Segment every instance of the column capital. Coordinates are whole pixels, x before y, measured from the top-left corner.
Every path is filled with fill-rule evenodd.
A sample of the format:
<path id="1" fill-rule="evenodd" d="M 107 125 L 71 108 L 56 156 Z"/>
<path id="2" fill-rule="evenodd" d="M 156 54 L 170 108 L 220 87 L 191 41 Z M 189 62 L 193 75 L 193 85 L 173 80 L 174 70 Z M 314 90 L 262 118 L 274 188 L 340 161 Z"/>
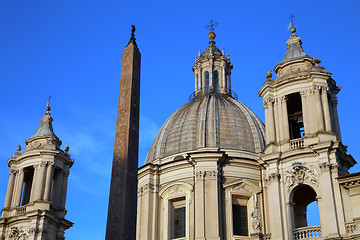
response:
<path id="1" fill-rule="evenodd" d="M 328 86 L 320 86 L 322 93 L 327 93 L 328 89 L 329 90 Z"/>
<path id="2" fill-rule="evenodd" d="M 286 97 L 288 96 L 281 96 L 280 99 L 281 97 L 281 102 L 286 102 L 288 98 Z"/>
<path id="3" fill-rule="evenodd" d="M 301 98 L 302 97 L 306 97 L 308 91 L 307 90 L 304 90 L 300 91 Z"/>
<path id="4" fill-rule="evenodd" d="M 314 85 L 313 87 L 313 91 L 316 93 L 317 93 L 321 91 L 323 86 Z"/>

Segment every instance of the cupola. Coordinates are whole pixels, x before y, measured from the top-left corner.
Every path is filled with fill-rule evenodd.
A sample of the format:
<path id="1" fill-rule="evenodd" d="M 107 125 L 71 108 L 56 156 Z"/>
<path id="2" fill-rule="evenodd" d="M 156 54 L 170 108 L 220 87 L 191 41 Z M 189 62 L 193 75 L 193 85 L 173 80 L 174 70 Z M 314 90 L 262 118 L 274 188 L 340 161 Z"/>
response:
<path id="1" fill-rule="evenodd" d="M 198 57 L 196 57 L 195 62 L 193 69 L 195 80 L 195 90 L 194 95 L 195 97 L 200 95 L 212 93 L 224 94 L 232 96 L 231 85 L 231 71 L 233 67 L 230 61 L 230 56 L 226 57 L 223 48 L 221 52 L 216 46 L 214 40 L 216 35 L 213 31 L 215 25 L 213 21 L 209 26 L 211 32 L 208 34 L 209 42 L 209 46 L 201 54 L 199 49 Z"/>

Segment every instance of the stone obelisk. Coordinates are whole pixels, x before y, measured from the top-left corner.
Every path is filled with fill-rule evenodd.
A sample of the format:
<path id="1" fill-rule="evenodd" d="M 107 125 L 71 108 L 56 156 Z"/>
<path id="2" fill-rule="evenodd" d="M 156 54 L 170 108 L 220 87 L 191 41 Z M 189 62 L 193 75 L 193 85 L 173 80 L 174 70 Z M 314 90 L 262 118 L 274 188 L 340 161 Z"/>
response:
<path id="1" fill-rule="evenodd" d="M 109 202 L 106 235 L 106 240 L 136 240 L 137 194 L 138 160 L 139 130 L 140 85 L 140 66 L 141 56 L 134 37 L 135 28 L 133 25 L 130 41 L 123 51 L 118 107 L 114 149 Z"/>

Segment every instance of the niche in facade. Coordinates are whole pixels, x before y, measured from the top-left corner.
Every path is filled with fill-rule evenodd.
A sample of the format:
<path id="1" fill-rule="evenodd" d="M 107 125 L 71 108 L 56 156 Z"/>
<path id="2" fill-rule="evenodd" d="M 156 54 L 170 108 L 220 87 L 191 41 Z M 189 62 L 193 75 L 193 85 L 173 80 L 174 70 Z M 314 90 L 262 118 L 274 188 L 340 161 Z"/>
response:
<path id="1" fill-rule="evenodd" d="M 303 137 L 304 133 L 302 105 L 300 93 L 295 93 L 287 96 L 287 109 L 288 115 L 289 127 L 290 139 L 295 139 Z"/>

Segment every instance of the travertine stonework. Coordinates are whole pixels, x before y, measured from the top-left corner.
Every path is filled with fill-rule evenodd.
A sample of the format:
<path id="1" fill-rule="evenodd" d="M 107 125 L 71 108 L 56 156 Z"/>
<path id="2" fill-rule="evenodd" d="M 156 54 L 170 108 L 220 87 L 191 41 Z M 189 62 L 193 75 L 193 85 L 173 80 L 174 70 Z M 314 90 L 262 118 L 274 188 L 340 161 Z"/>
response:
<path id="1" fill-rule="evenodd" d="M 263 239 L 268 240 L 327 239 L 360 239 L 360 174 L 348 174 L 348 170 L 357 162 L 346 152 L 346 146 L 342 145 L 337 108 L 336 94 L 341 90 L 324 67 L 319 66 L 320 61 L 304 52 L 301 41 L 292 27 L 292 34 L 287 42 L 288 47 L 284 59 L 275 67 L 276 79 L 272 79 L 272 71 L 268 71 L 265 82 L 258 94 L 263 100 L 265 112 L 266 128 L 251 110 L 235 99 L 236 95 L 231 90 L 231 71 L 233 67 L 228 58 L 215 45 L 215 34 L 211 31 L 209 46 L 196 60 L 193 69 L 195 77 L 195 91 L 191 96 L 190 101 L 169 117 L 160 130 L 149 152 L 144 166 L 139 169 L 137 239 L 168 240 L 168 239 L 217 240 Z M 319 214 L 321 226 L 308 226 L 307 215 Z M 319 213 L 306 212 L 307 205 L 314 201 L 318 203 Z M 243 209 L 242 218 L 234 218 L 240 213 L 234 212 L 239 206 Z M 175 217 L 178 210 L 184 211 L 182 217 Z M 243 228 L 240 232 L 235 226 Z"/>
<path id="2" fill-rule="evenodd" d="M 2 217 L 0 220 L 0 239 L 5 240 L 59 240 L 64 239 L 64 231 L 72 226 L 73 223 L 65 219 L 66 211 L 65 207 L 68 177 L 70 169 L 74 161 L 68 153 L 69 147 L 65 147 L 64 151 L 60 149 L 61 142 L 54 132 L 52 126 L 53 119 L 49 112 L 50 108 L 47 105 L 47 112 L 41 119 L 41 124 L 37 131 L 30 139 L 26 141 L 26 150 L 21 153 L 21 147 L 19 146 L 14 156 L 9 158 L 8 165 L 10 168 L 9 179 L 4 208 L 1 212 Z"/>

